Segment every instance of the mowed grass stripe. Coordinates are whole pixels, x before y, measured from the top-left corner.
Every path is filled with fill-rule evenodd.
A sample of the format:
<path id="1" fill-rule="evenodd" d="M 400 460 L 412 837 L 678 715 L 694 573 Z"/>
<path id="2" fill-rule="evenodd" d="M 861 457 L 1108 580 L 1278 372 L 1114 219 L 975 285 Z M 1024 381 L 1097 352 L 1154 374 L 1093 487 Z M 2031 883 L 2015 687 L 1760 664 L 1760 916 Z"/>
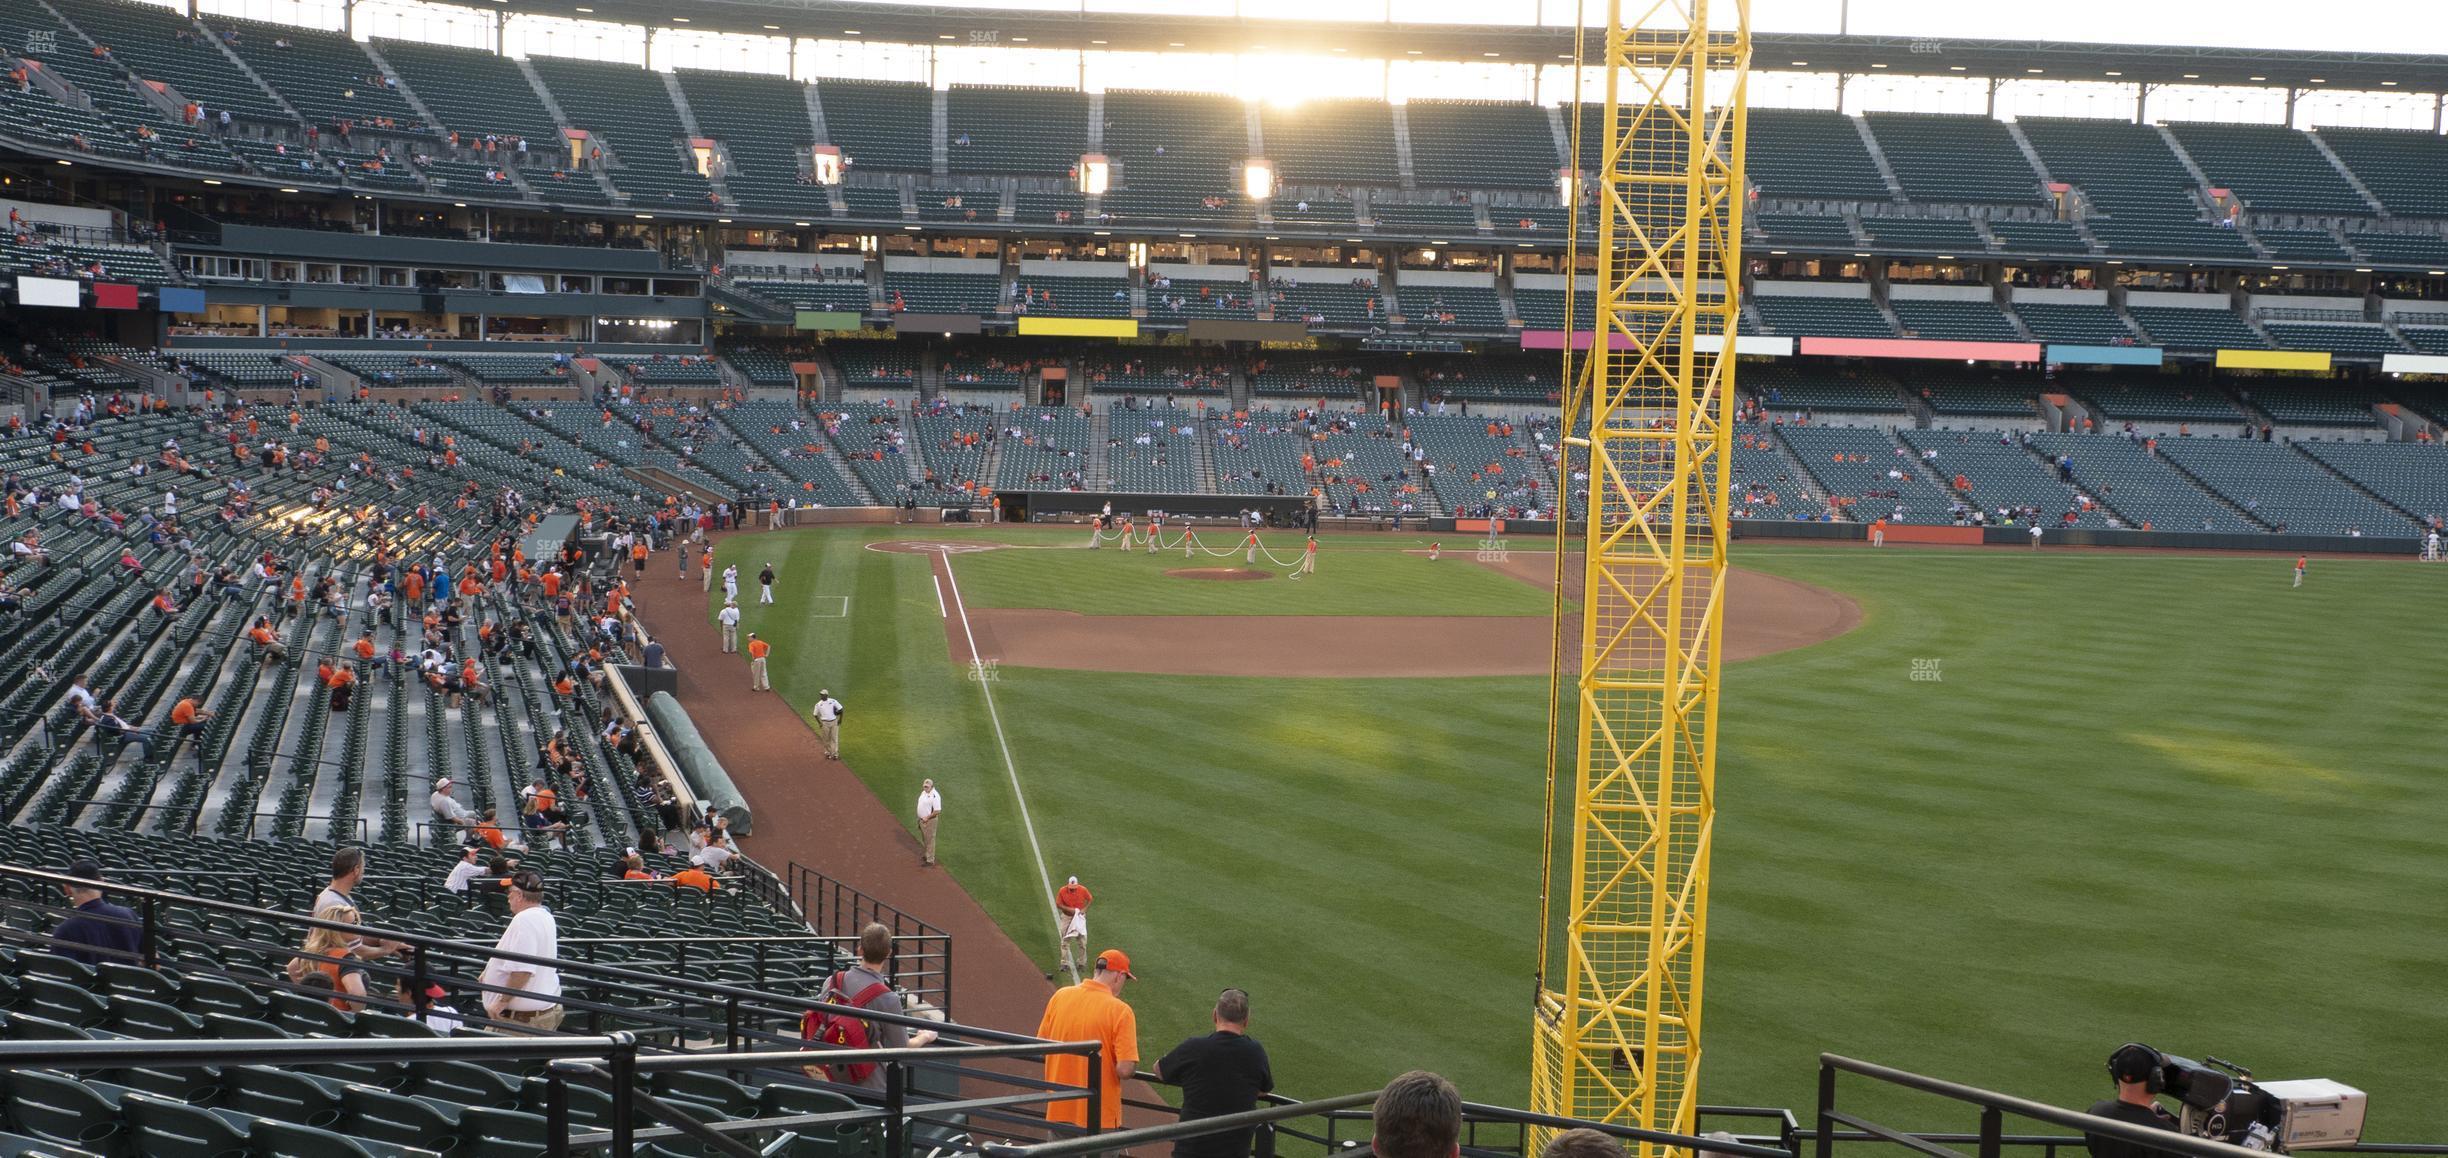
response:
<path id="1" fill-rule="evenodd" d="M 2448 691 L 2423 623 L 2447 575 L 2404 564 L 2317 561 L 2304 590 L 2287 588 L 2288 559 L 1781 548 L 1740 554 L 1737 563 L 1837 589 L 1862 602 L 1865 623 L 1843 639 L 1732 666 L 1726 675 L 1704 1091 L 1709 1102 L 1806 1105 L 1816 1051 L 1832 1048 L 2080 1106 L 2100 1095 L 2100 1059 L 2125 1039 L 2246 1060 L 2266 1076 L 2336 1076 L 2373 1092 L 2373 1137 L 2437 1137 L 2448 1116 L 2400 1059 L 2430 1056 L 2448 1025 L 2435 997 L 2448 860 L 2438 848 L 2437 707 Z M 1523 1098 L 1537 877 L 1543 680 L 1340 681 L 1190 678 L 1006 669 L 997 691 L 1055 872 L 1077 871 L 1099 891 L 1094 934 L 1154 966 L 1132 993 L 1150 1052 L 1199 1029 L 1216 988 L 1249 986 L 1285 1089 L 1305 1094 L 1357 1089 L 1416 1063 L 1445 1069 L 1475 1098 Z M 849 552 L 777 547 L 858 572 L 851 629 L 776 623 L 777 683 L 798 703 L 826 677 L 854 710 L 844 738 L 853 765 L 900 811 L 923 775 L 938 777 L 957 806 L 944 837 L 951 871 L 1049 965 L 1053 943 L 976 693 L 947 658 L 924 559 L 856 549 L 894 530 L 761 538 L 847 541 Z M 1127 562 L 1076 551 L 1011 551 L 959 560 L 965 594 L 981 560 L 1055 559 L 1032 576 L 1066 599 L 1126 588 Z M 1369 614 L 1432 614 L 1456 601 L 1410 586 L 1361 593 Z M 1924 1100 L 1864 1103 L 1915 1125 L 1970 1128 Z M 1913 659 L 1939 660 L 1939 682 L 1912 682 Z M 896 610 L 905 622 L 883 630 L 860 619 Z M 889 604 L 864 594 L 889 571 Z M 1425 571 L 1432 584 L 1484 567 Z"/>

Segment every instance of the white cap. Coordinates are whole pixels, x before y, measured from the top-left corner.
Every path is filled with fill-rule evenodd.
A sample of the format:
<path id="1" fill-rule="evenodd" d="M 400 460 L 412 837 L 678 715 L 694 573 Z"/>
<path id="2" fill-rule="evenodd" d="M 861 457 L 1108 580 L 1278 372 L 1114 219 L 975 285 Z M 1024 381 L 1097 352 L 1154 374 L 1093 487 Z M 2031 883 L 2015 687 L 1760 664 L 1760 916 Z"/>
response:
<path id="1" fill-rule="evenodd" d="M 1068 884 L 1076 885 L 1080 882 L 1075 875 L 1068 878 Z"/>
<path id="2" fill-rule="evenodd" d="M 446 776 L 435 782 L 435 786 L 436 790 L 447 790 L 454 782 L 452 778 Z"/>

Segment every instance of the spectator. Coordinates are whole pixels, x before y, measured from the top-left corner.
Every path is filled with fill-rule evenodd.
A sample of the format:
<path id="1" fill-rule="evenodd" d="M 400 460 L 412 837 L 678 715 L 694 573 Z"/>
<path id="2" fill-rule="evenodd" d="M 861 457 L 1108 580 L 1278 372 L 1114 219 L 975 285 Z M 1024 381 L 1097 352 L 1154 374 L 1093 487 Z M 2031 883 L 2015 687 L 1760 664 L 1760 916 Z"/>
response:
<path id="1" fill-rule="evenodd" d="M 483 1000 L 488 1015 L 497 1020 L 515 1023 L 543 1033 L 559 1027 L 566 1010 L 557 1000 L 561 992 L 557 968 L 548 962 L 557 961 L 557 923 L 543 899 L 543 880 L 534 869 L 520 869 L 512 874 L 507 898 L 512 916 L 494 950 L 537 960 L 489 959 L 480 981 L 488 988 Z"/>
<path id="2" fill-rule="evenodd" d="M 395 980 L 399 1002 L 413 1010 L 410 1016 L 424 1023 L 439 1035 L 449 1037 L 460 1025 L 462 1020 L 459 1011 L 444 1001 L 448 991 L 439 984 L 428 982 L 420 993 L 413 975 L 403 974 Z"/>
<path id="3" fill-rule="evenodd" d="M 334 906 L 346 907 L 352 911 L 351 923 L 358 908 L 353 899 L 353 890 L 363 878 L 366 868 L 366 856 L 363 848 L 347 847 L 334 852 L 331 870 L 331 882 L 317 896 L 314 907 L 317 913 Z M 353 951 L 361 958 L 375 958 L 395 954 L 405 946 L 375 938 L 352 942 Z"/>
<path id="4" fill-rule="evenodd" d="M 1138 1059 L 1135 1013 L 1120 997 L 1127 982 L 1135 979 L 1127 953 L 1111 948 L 1097 957 L 1093 977 L 1057 991 L 1050 997 L 1037 1031 L 1038 1038 L 1055 1041 L 1097 1041 L 1102 1071 L 1093 1076 L 1101 1108 L 1101 1129 L 1118 1129 L 1121 1118 L 1120 1083 L 1134 1076 Z M 1044 1060 L 1044 1077 L 1048 1084 L 1089 1087 L 1089 1059 L 1079 1055 L 1048 1055 Z M 1089 1097 L 1056 1100 L 1045 1107 L 1048 1121 L 1084 1127 L 1087 1123 Z M 1415 1158 L 1404 1154 L 1387 1158 Z"/>
<path id="5" fill-rule="evenodd" d="M 309 974 L 319 973 L 328 978 L 335 994 L 329 1001 L 342 1012 L 354 1012 L 362 1008 L 367 994 L 364 967 L 356 961 L 360 946 L 357 938 L 341 929 L 318 927 L 309 931 L 299 954 L 287 963 L 286 974 L 291 983 L 302 982 Z M 358 924 L 359 912 L 353 905 L 343 903 L 319 904 L 314 916 L 319 920 L 349 925 Z"/>
<path id="6" fill-rule="evenodd" d="M 181 698 L 174 706 L 170 718 L 171 723 L 178 728 L 180 739 L 196 738 L 200 740 L 206 730 L 204 721 L 214 718 L 216 713 L 202 708 L 193 696 Z"/>
<path id="7" fill-rule="evenodd" d="M 1259 1096 L 1273 1091 L 1271 1066 L 1264 1047 L 1246 1034 L 1249 1017 L 1248 995 L 1238 988 L 1227 988 L 1221 992 L 1213 1010 L 1214 1033 L 1185 1039 L 1156 1064 L 1156 1077 L 1182 1087 L 1181 1120 L 1188 1121 L 1254 1110 Z M 1174 1158 L 1244 1158 L 1251 1152 L 1252 1131 L 1247 1128 L 1179 1140 L 1173 1147 Z"/>
<path id="8" fill-rule="evenodd" d="M 1461 1122 L 1461 1099 L 1455 1087 L 1440 1075 L 1416 1069 L 1391 1080 L 1383 1089 L 1374 1104 L 1372 1149 L 1379 1158 L 1456 1158 Z"/>
<path id="9" fill-rule="evenodd" d="M 1615 1139 L 1597 1130 L 1585 1128 L 1562 1131 L 1554 1137 L 1541 1149 L 1539 1158 L 1625 1158 L 1625 1149 Z"/>
<path id="10" fill-rule="evenodd" d="M 434 815 L 437 828 L 435 839 L 440 840 L 440 827 L 448 826 L 464 830 L 470 826 L 474 815 L 452 795 L 453 779 L 446 776 L 435 782 L 433 791 L 429 797 L 429 805 Z M 465 830 L 455 834 L 454 839 L 464 841 L 467 835 Z"/>
<path id="11" fill-rule="evenodd" d="M 149 759 L 149 737 L 118 714 L 116 698 L 104 702 L 100 711 L 93 719 L 97 748 L 109 737 L 114 737 L 137 746 L 140 761 Z"/>
<path id="12" fill-rule="evenodd" d="M 879 923 L 869 923 L 859 932 L 858 963 L 832 977 L 821 1000 L 849 1005 L 870 1013 L 899 1014 L 905 1012 L 899 993 L 894 989 L 887 970 L 893 947 L 890 929 Z M 911 1043 L 908 1027 L 895 1023 L 868 1021 L 868 1040 L 872 1048 L 906 1049 Z M 855 1085 L 882 1091 L 885 1084 L 884 1067 L 877 1066 Z"/>
<path id="13" fill-rule="evenodd" d="M 91 966 L 110 961 L 141 964 L 141 924 L 134 910 L 106 901 L 100 888 L 71 884 L 63 887 L 76 914 L 65 919 L 51 932 L 52 942 L 59 954 Z M 104 879 L 102 869 L 95 860 L 82 859 L 68 865 L 63 874 L 82 881 L 101 883 Z"/>
<path id="14" fill-rule="evenodd" d="M 453 865 L 446 877 L 444 886 L 447 891 L 463 895 L 468 892 L 470 882 L 483 872 L 482 853 L 476 845 L 463 846 L 461 860 Z"/>

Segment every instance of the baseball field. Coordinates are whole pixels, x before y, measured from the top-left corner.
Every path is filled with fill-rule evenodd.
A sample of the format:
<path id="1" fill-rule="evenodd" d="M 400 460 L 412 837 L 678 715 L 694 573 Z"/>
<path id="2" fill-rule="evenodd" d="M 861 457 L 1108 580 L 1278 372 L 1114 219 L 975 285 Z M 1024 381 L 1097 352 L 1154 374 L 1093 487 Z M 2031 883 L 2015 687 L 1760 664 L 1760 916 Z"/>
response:
<path id="1" fill-rule="evenodd" d="M 2102 1061 L 2124 1040 L 2244 1061 L 2262 1077 L 2331 1076 L 2371 1092 L 2371 1139 L 2421 1139 L 2448 1129 L 2428 1072 L 2379 1068 L 2373 1059 L 2435 1056 L 2448 1025 L 2437 982 L 2448 950 L 2441 721 L 2448 688 L 2436 626 L 2448 570 L 2395 560 L 2315 560 L 2305 587 L 2289 587 L 2290 557 L 1742 545 L 1728 628 L 1703 1093 L 1709 1103 L 1807 1106 L 1821 1048 L 2077 1106 L 2103 1094 Z M 802 713 L 823 686 L 847 702 L 844 761 L 903 822 L 922 776 L 943 788 L 945 869 L 1044 971 L 1057 955 L 1047 886 L 1075 873 L 1096 892 L 1090 940 L 1129 949 L 1142 979 L 1131 991 L 1149 1058 L 1204 1024 L 1216 989 L 1246 987 L 1285 1090 L 1313 1096 L 1362 1089 L 1415 1064 L 1444 1070 L 1480 1101 L 1523 1101 L 1536 921 L 1549 556 L 1522 540 L 1504 563 L 1477 561 L 1467 542 L 1389 535 L 1328 537 L 1313 576 L 1290 580 L 1271 562 L 1083 550 L 1085 531 L 873 527 L 739 538 L 743 577 L 770 560 L 780 576 L 774 608 L 746 596 L 747 625 L 775 643 L 777 690 Z M 1925 1101 L 1905 1124 L 1969 1130 Z M 1211 567 L 1270 576 L 1224 581 L 1173 573 Z M 964 975 L 965 987 L 1045 982 Z M 1268 540 L 1288 561 L 1297 538 Z"/>

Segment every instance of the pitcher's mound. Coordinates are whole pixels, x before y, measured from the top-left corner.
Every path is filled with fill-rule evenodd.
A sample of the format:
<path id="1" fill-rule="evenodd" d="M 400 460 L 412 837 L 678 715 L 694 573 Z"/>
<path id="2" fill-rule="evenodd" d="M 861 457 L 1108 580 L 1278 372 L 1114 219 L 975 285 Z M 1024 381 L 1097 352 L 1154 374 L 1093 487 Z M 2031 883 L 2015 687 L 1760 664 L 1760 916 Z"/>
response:
<path id="1" fill-rule="evenodd" d="M 1196 580 L 1227 581 L 1254 581 L 1271 579 L 1275 576 L 1270 572 L 1248 569 L 1222 568 L 1189 568 L 1185 569 L 1172 569 L 1165 572 L 1166 576 Z"/>

